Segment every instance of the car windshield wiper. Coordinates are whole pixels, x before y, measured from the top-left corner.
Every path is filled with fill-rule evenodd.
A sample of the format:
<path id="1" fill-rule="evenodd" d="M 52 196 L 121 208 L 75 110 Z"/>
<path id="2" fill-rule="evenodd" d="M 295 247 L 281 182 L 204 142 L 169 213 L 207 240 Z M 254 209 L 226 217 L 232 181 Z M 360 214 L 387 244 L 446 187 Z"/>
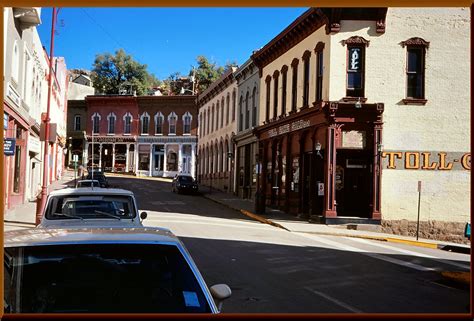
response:
<path id="1" fill-rule="evenodd" d="M 79 219 L 83 220 L 83 217 L 75 215 L 68 214 L 62 213 L 54 213 L 54 215 L 61 216 L 63 216 L 73 218 Z"/>
<path id="2" fill-rule="evenodd" d="M 119 220 L 121 220 L 121 218 L 120 217 L 110 213 L 96 210 L 94 211 L 96 214 L 100 214 L 115 218 Z"/>

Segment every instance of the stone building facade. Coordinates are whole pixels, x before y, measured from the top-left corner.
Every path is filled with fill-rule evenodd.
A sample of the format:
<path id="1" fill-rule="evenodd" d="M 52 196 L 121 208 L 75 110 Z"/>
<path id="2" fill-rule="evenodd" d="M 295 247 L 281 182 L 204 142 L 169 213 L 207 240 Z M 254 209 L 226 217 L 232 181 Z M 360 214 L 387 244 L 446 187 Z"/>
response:
<path id="1" fill-rule="evenodd" d="M 381 224 L 388 231 L 400 231 L 400 226 L 405 226 L 403 233 L 414 234 L 407 226 L 417 218 L 418 187 L 421 183 L 421 209 L 420 220 L 424 222 L 422 236 L 439 236 L 442 226 L 452 228 L 445 239 L 462 238 L 462 228 L 470 218 L 469 196 L 470 192 L 469 107 L 469 88 L 470 72 L 468 67 L 470 15 L 468 8 L 416 8 L 310 8 L 252 57 L 260 72 L 260 125 L 255 132 L 259 140 L 262 169 L 260 185 L 263 191 L 262 204 L 328 224 L 356 222 Z"/>
<path id="2" fill-rule="evenodd" d="M 234 192 L 236 189 L 236 182 L 234 166 L 236 151 L 232 140 L 237 128 L 236 112 L 237 96 L 237 84 L 234 77 L 234 73 L 237 68 L 232 66 L 217 80 L 207 89 L 197 97 L 197 103 L 199 111 L 199 140 L 198 144 L 199 166 L 199 180 L 202 185 L 228 192 Z"/>

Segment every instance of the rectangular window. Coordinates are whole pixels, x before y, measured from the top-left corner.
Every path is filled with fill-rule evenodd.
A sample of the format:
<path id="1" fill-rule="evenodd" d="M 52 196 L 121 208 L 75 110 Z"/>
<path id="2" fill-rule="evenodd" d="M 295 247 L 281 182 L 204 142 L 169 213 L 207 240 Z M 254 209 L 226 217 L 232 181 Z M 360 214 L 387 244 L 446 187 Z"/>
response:
<path id="1" fill-rule="evenodd" d="M 274 76 L 274 99 L 273 104 L 274 102 L 273 111 L 273 117 L 271 118 L 276 119 L 277 117 L 278 110 L 277 112 L 278 104 L 278 74 L 277 74 L 275 75 Z"/>
<path id="2" fill-rule="evenodd" d="M 109 120 L 109 129 L 108 133 L 110 134 L 114 134 L 115 130 L 115 117 L 110 117 Z"/>
<path id="3" fill-rule="evenodd" d="M 81 116 L 77 115 L 76 115 L 74 119 L 74 130 L 76 131 L 80 131 L 81 129 Z"/>
<path id="4" fill-rule="evenodd" d="M 347 88 L 346 95 L 349 97 L 364 97 L 364 47 L 349 46 L 348 49 L 347 74 Z"/>
<path id="5" fill-rule="evenodd" d="M 126 116 L 125 118 L 124 131 L 125 134 L 130 134 L 131 132 L 131 118 L 130 116 Z"/>
<path id="6" fill-rule="evenodd" d="M 266 112 L 265 119 L 267 123 L 269 121 L 270 105 L 270 80 L 267 80 L 266 85 Z"/>
<path id="7" fill-rule="evenodd" d="M 298 70 L 298 65 L 294 65 L 293 67 L 292 82 L 292 94 L 291 109 L 294 113 L 296 111 L 297 107 L 297 88 Z"/>
<path id="8" fill-rule="evenodd" d="M 413 98 L 424 99 L 424 48 L 408 48 L 407 51 L 407 98 Z"/>
<path id="9" fill-rule="evenodd" d="M 169 122 L 169 134 L 176 134 L 176 117 L 172 116 L 174 117 L 170 117 Z"/>
<path id="10" fill-rule="evenodd" d="M 219 129 L 219 116 L 220 108 L 218 103 L 216 106 L 216 122 L 215 120 L 216 126 L 216 130 Z"/>
<path id="11" fill-rule="evenodd" d="M 159 116 L 161 117 L 157 117 L 156 130 L 156 134 L 163 134 L 163 117 Z"/>
<path id="12" fill-rule="evenodd" d="M 317 60 L 316 79 L 316 102 L 318 102 L 322 100 L 322 93 L 323 73 L 323 52 L 322 50 L 317 53 Z"/>
<path id="13" fill-rule="evenodd" d="M 249 96 L 247 92 L 246 100 L 246 104 L 245 102 L 246 107 L 245 124 L 245 129 L 248 129 L 249 127 L 250 116 L 249 101 Z"/>
<path id="14" fill-rule="evenodd" d="M 283 73 L 282 71 L 282 92 L 281 111 L 281 116 L 284 116 L 286 112 L 286 107 L 287 89 L 287 72 L 286 69 Z"/>
<path id="15" fill-rule="evenodd" d="M 304 60 L 303 89 L 303 107 L 308 107 L 309 105 L 309 80 L 310 62 L 309 57 L 308 57 Z"/>
<path id="16" fill-rule="evenodd" d="M 184 134 L 190 134 L 191 130 L 191 118 L 188 116 L 187 115 L 184 119 Z"/>
<path id="17" fill-rule="evenodd" d="M 142 120 L 142 134 L 148 134 L 149 130 L 149 118 L 147 117 L 143 117 Z"/>
<path id="18" fill-rule="evenodd" d="M 94 134 L 98 134 L 99 132 L 99 121 L 100 121 L 98 116 L 94 116 L 93 121 L 93 132 Z"/>

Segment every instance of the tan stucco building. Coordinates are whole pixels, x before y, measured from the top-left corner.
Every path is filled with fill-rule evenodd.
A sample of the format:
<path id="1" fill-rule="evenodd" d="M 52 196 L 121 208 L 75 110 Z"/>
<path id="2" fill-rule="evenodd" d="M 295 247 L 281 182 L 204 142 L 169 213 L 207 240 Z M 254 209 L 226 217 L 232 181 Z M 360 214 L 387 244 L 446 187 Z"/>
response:
<path id="1" fill-rule="evenodd" d="M 405 234 L 413 234 L 418 208 L 418 185 L 421 180 L 420 235 L 427 237 L 440 233 L 453 240 L 458 233 L 462 238 L 462 227 L 470 218 L 470 90 L 469 48 L 470 16 L 469 8 L 311 8 L 251 57 L 260 70 L 260 125 L 256 131 L 260 143 L 262 204 L 325 223 L 379 223 L 388 231 Z"/>

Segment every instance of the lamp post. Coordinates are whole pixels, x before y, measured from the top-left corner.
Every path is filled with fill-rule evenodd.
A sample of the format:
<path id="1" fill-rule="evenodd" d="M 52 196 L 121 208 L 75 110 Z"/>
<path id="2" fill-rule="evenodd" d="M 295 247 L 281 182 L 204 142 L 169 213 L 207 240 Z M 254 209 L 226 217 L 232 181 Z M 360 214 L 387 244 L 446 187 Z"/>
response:
<path id="1" fill-rule="evenodd" d="M 37 204 L 35 222 L 36 225 L 39 225 L 41 221 L 43 211 L 45 207 L 46 203 L 46 198 L 48 194 L 47 185 L 48 187 L 49 167 L 49 155 L 48 151 L 49 147 L 50 116 L 51 95 L 52 87 L 53 60 L 54 54 L 54 44 L 55 26 L 58 10 L 53 6 L 52 19 L 50 51 L 49 65 L 48 84 L 47 109 L 46 114 L 43 121 L 44 123 L 44 129 L 45 137 L 43 161 L 43 179 L 41 192 L 39 201 L 38 199 Z"/>

